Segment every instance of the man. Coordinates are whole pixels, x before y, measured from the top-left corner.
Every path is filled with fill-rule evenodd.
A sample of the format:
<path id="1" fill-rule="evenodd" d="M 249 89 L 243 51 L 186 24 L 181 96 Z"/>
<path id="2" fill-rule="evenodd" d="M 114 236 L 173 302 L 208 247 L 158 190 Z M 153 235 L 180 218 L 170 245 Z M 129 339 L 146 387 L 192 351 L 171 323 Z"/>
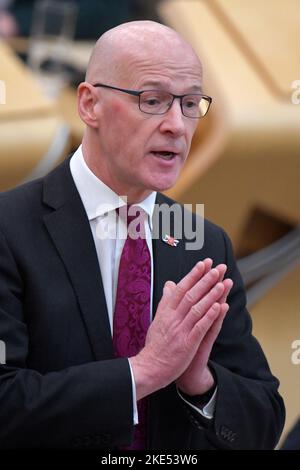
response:
<path id="1" fill-rule="evenodd" d="M 44 178 L 3 194 L 0 199 L 0 339 L 6 343 L 6 364 L 1 366 L 0 407 L 0 442 L 2 447 L 117 448 L 177 449 L 223 449 L 271 448 L 276 445 L 284 423 L 284 406 L 277 391 L 278 382 L 271 374 L 261 348 L 251 334 L 251 320 L 245 308 L 245 294 L 228 239 L 222 230 L 209 222 L 205 222 L 203 249 L 186 250 L 186 239 L 175 240 L 171 233 L 162 233 L 151 242 L 152 220 L 157 207 L 174 204 L 159 192 L 174 185 L 190 149 L 191 141 L 200 117 L 208 110 L 210 99 L 202 92 L 202 67 L 193 49 L 173 30 L 149 20 L 121 25 L 105 33 L 98 41 L 91 56 L 85 82 L 78 87 L 78 110 L 86 126 L 82 144 L 72 157 Z M 136 206 L 143 215 L 138 227 L 144 234 L 140 256 L 121 258 L 131 242 L 117 236 L 105 239 L 99 235 L 104 231 L 108 213 L 114 214 L 116 231 L 127 226 L 122 219 L 122 196 L 127 198 L 128 212 Z M 147 332 L 131 324 L 140 308 L 139 302 L 153 320 Z M 136 280 L 144 297 L 134 298 L 122 276 L 125 269 L 133 271 L 132 290 L 136 290 Z M 143 429 L 144 443 L 135 447 L 137 429 Z"/>

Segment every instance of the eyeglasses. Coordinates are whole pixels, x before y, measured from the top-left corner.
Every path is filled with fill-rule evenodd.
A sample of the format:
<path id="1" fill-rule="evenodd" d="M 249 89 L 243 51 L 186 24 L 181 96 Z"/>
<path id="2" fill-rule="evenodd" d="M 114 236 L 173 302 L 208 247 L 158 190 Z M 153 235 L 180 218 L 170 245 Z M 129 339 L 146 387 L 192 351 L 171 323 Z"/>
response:
<path id="1" fill-rule="evenodd" d="M 91 85 L 95 87 L 101 87 L 119 91 L 131 95 L 139 97 L 139 109 L 144 113 L 155 115 L 161 115 L 167 113 L 171 107 L 175 99 L 179 98 L 182 114 L 187 117 L 199 119 L 206 115 L 210 107 L 212 101 L 211 97 L 199 93 L 197 94 L 191 94 L 177 95 L 159 90 L 145 90 L 143 91 L 129 90 L 107 85 L 99 83 Z"/>

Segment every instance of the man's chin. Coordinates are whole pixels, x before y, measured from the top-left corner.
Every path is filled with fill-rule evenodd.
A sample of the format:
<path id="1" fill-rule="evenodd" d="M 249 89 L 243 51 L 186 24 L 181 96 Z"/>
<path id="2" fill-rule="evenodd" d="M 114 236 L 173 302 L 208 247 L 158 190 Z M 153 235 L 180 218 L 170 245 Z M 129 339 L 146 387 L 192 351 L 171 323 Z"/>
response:
<path id="1" fill-rule="evenodd" d="M 179 171 L 178 174 L 170 175 L 164 175 L 166 176 L 161 175 L 161 174 L 156 177 L 151 178 L 151 181 L 149 181 L 149 186 L 148 184 L 149 190 L 151 186 L 151 190 L 156 191 L 161 191 L 159 192 L 170 190 L 176 183 L 179 175 Z"/>
<path id="2" fill-rule="evenodd" d="M 156 189 L 154 190 L 161 192 L 166 191 L 173 188 L 175 185 L 177 181 L 177 178 L 172 179 L 174 180 L 158 183 L 156 183 Z"/>
<path id="3" fill-rule="evenodd" d="M 151 185 L 151 187 L 149 187 L 149 190 L 152 191 L 162 192 L 166 191 L 170 189 L 174 186 L 175 183 L 164 184 L 160 184 L 156 183 L 156 184 Z"/>

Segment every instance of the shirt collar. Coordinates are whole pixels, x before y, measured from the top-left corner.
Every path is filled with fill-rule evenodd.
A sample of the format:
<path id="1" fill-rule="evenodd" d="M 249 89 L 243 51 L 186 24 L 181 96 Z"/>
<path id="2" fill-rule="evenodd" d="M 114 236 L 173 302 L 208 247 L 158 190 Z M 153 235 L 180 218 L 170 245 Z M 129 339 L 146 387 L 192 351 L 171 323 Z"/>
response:
<path id="1" fill-rule="evenodd" d="M 111 210 L 121 207 L 125 204 L 124 200 L 98 178 L 89 168 L 84 159 L 82 151 L 82 146 L 80 145 L 73 155 L 70 161 L 70 169 L 73 179 L 82 201 L 89 220 L 91 220 L 103 215 Z M 142 201 L 136 204 L 147 213 L 150 228 L 152 231 L 152 219 L 156 197 L 156 192 L 154 191 Z"/>

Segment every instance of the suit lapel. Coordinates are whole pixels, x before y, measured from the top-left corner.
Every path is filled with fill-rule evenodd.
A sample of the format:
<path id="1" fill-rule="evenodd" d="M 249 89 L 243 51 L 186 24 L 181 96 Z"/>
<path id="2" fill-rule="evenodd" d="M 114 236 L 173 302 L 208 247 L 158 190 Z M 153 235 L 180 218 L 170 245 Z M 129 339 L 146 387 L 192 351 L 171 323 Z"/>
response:
<path id="1" fill-rule="evenodd" d="M 106 302 L 98 260 L 90 225 L 80 198 L 70 173 L 69 160 L 45 178 L 44 185 L 44 202 L 55 209 L 44 217 L 44 222 L 52 240 L 65 266 L 74 289 L 94 354 L 96 359 L 104 359 L 113 357 L 113 350 Z"/>
<path id="2" fill-rule="evenodd" d="M 159 228 L 153 231 L 158 233 L 159 237 L 152 242 L 153 250 L 154 278 L 153 307 L 153 315 L 154 315 L 162 295 L 164 285 L 167 280 L 171 280 L 177 283 L 181 279 L 182 273 L 183 259 L 184 253 L 183 244 L 181 241 L 176 247 L 170 245 L 163 241 L 163 238 L 166 234 L 162 233 L 161 225 Z M 175 202 L 163 196 L 162 194 L 158 193 L 157 196 L 155 210 L 157 211 L 161 203 L 170 205 Z M 173 231 L 171 226 L 171 233 L 167 234 L 172 236 Z M 153 220 L 157 220 L 155 216 Z"/>

